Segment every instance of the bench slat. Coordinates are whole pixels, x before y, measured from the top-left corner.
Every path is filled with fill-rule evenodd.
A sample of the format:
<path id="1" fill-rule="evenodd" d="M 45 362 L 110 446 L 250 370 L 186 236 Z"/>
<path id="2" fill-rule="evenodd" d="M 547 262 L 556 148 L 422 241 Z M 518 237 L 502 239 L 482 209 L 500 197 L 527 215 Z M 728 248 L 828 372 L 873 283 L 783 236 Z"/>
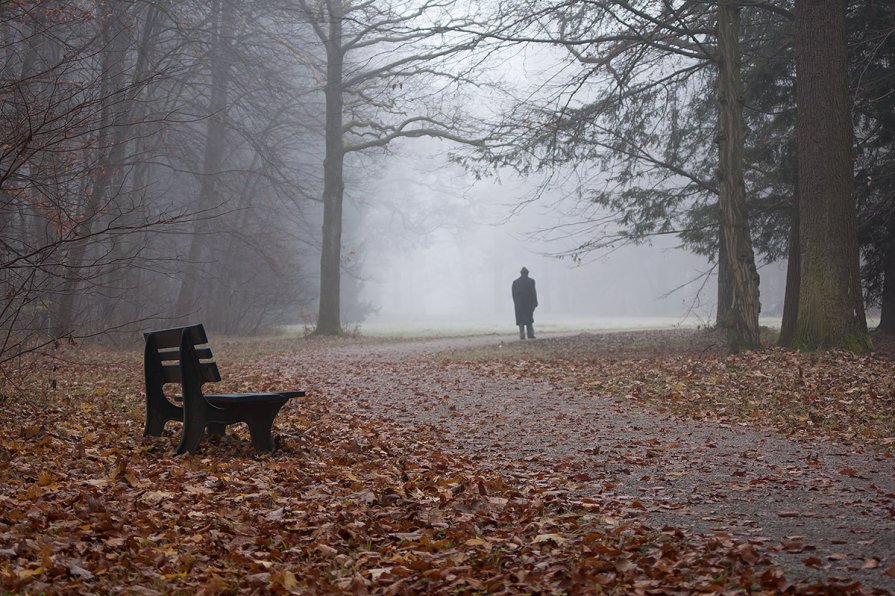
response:
<path id="1" fill-rule="evenodd" d="M 207 344 L 208 342 L 203 326 L 200 324 L 187 327 L 162 330 L 144 334 L 144 338 L 152 335 L 155 349 L 175 348 L 179 348 L 181 340 L 181 334 L 186 333 L 191 343 L 195 344 Z"/>
<path id="2" fill-rule="evenodd" d="M 204 382 L 219 382 L 221 378 L 219 370 L 215 361 L 208 363 L 199 363 L 199 370 Z M 181 371 L 179 363 L 173 364 L 163 363 L 161 367 L 165 383 L 182 383 L 182 378 Z"/>
<path id="3" fill-rule="evenodd" d="M 242 393 L 208 394 L 203 394 L 207 401 L 225 403 L 239 401 L 260 401 L 274 399 L 290 399 L 305 396 L 305 391 L 282 391 L 280 392 L 264 392 Z"/>
<path id="4" fill-rule="evenodd" d="M 219 382 L 222 378 L 216 363 L 212 362 L 210 363 L 200 363 L 199 368 L 205 382 Z"/>
<path id="5" fill-rule="evenodd" d="M 306 395 L 305 391 L 282 391 L 280 392 L 276 392 L 283 396 L 289 398 L 303 397 Z"/>
<path id="6" fill-rule="evenodd" d="M 180 354 L 179 349 L 163 349 L 157 351 L 159 355 L 159 359 L 163 362 L 179 362 L 180 358 Z M 208 347 L 195 349 L 196 356 L 201 361 L 210 362 L 214 362 L 214 356 L 209 346 Z"/>

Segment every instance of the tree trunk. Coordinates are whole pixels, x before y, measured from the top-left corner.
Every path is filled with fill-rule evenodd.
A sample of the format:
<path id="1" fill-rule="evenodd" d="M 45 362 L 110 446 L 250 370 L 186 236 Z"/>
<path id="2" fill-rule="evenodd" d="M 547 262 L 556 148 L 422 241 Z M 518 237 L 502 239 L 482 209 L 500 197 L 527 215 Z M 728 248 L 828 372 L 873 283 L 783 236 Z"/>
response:
<path id="1" fill-rule="evenodd" d="M 743 158 L 745 127 L 742 115 L 742 87 L 740 70 L 739 27 L 739 8 L 721 1 L 718 6 L 718 31 L 719 61 L 718 92 L 719 108 L 719 156 L 721 225 L 732 285 L 732 300 L 725 325 L 729 351 L 733 353 L 756 348 L 760 346 L 758 317 L 760 308 L 758 283 L 759 279 L 755 263 L 745 203 L 745 188 L 743 174 Z"/>
<path id="2" fill-rule="evenodd" d="M 790 233 L 788 243 L 788 260 L 783 313 L 780 334 L 778 341 L 778 345 L 783 347 L 791 345 L 795 334 L 798 313 L 799 293 L 800 260 L 799 226 L 799 200 L 798 185 L 796 185 L 796 191 L 793 198 Z"/>
<path id="3" fill-rule="evenodd" d="M 341 334 L 340 303 L 342 212 L 344 187 L 343 170 L 344 159 L 343 134 L 343 120 L 342 73 L 343 65 L 342 30 L 342 0 L 335 0 L 331 3 L 332 11 L 330 17 L 328 37 L 326 41 L 327 63 L 327 77 L 325 91 L 326 103 L 324 177 L 323 198 L 324 208 L 322 234 L 320 289 L 317 326 L 315 331 L 316 335 L 336 335 Z"/>
<path id="4" fill-rule="evenodd" d="M 895 334 L 895 213 L 891 213 L 888 226 L 888 244 L 886 254 L 886 264 L 884 274 L 881 304 L 880 322 L 877 328 L 878 332 L 889 334 Z"/>
<path id="5" fill-rule="evenodd" d="M 195 318 L 205 312 L 205 305 L 200 302 L 199 289 L 204 283 L 204 261 L 210 257 L 208 246 L 211 241 L 211 220 L 220 201 L 217 185 L 217 178 L 222 168 L 226 138 L 226 115 L 231 74 L 231 42 L 233 30 L 233 11 L 232 0 L 221 0 L 213 9 L 217 14 L 217 23 L 212 42 L 211 83 L 211 92 L 199 196 L 193 233 L 190 238 L 190 245 L 183 278 L 175 308 L 175 316 L 182 321 Z"/>
<path id="6" fill-rule="evenodd" d="M 717 329 L 721 330 L 725 330 L 729 320 L 731 306 L 733 295 L 732 282 L 730 271 L 727 248 L 724 231 L 724 226 L 720 225 L 720 205 L 719 207 L 719 221 L 718 232 L 719 236 L 717 264 L 718 271 L 717 280 L 717 301 L 716 324 Z"/>
<path id="7" fill-rule="evenodd" d="M 863 353 L 872 350 L 867 328 L 860 282 L 855 200 L 853 190 L 852 126 L 847 86 L 846 37 L 845 28 L 846 0 L 796 0 L 795 10 L 796 69 L 797 75 L 797 125 L 801 260 L 798 318 L 793 345 L 799 349 L 841 348 Z"/>

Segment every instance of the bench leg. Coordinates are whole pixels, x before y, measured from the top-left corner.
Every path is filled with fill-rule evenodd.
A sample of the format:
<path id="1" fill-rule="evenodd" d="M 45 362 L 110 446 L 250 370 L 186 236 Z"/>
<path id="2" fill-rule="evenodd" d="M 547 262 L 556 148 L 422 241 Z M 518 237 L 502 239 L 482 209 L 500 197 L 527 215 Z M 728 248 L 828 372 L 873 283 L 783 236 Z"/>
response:
<path id="1" fill-rule="evenodd" d="M 148 412 L 146 423 L 144 429 L 144 436 L 161 436 L 163 433 L 165 424 L 167 420 L 163 417 L 155 412 Z"/>
<path id="2" fill-rule="evenodd" d="M 146 421 L 144 429 L 144 436 L 162 436 L 166 422 L 170 420 L 182 420 L 182 409 L 170 403 L 163 395 L 152 394 L 147 398 L 146 409 Z"/>
<path id="3" fill-rule="evenodd" d="M 205 433 L 206 422 L 202 421 L 197 421 L 187 418 L 184 422 L 182 434 L 180 442 L 175 451 L 176 456 L 187 452 L 192 453 L 196 453 L 199 444 Z"/>
<path id="4" fill-rule="evenodd" d="M 269 452 L 273 450 L 272 431 L 272 426 L 275 418 L 283 404 L 277 404 L 276 406 L 268 408 L 260 408 L 251 414 L 246 421 L 249 428 L 254 449 L 259 452 Z"/>

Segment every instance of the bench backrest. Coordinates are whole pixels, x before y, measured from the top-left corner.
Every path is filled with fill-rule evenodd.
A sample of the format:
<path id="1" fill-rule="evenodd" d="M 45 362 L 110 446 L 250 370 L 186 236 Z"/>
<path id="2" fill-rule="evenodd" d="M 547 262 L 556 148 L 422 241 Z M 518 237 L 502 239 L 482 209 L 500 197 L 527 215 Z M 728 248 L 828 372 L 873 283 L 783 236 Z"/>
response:
<path id="1" fill-rule="evenodd" d="M 217 382 L 222 379 L 210 347 L 202 323 L 189 326 L 144 333 L 145 343 L 144 366 L 147 391 L 159 391 L 164 383 L 183 383 L 183 376 L 184 365 L 190 371 L 195 371 L 199 385 L 206 382 Z M 190 361 L 181 363 L 181 353 Z"/>

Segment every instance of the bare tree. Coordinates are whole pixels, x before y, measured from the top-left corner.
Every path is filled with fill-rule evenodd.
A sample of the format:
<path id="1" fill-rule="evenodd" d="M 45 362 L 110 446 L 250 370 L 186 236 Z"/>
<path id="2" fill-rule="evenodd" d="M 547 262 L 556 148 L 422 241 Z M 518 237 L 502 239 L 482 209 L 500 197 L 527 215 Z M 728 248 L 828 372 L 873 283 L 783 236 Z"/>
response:
<path id="1" fill-rule="evenodd" d="M 475 142 L 474 136 L 463 132 L 457 106 L 451 106 L 446 96 L 449 89 L 471 81 L 449 63 L 449 59 L 476 47 L 480 37 L 455 32 L 469 23 L 459 13 L 463 12 L 461 3 L 453 0 L 295 0 L 304 22 L 309 23 L 325 52 L 325 62 L 319 66 L 318 74 L 326 104 L 322 242 L 320 266 L 320 292 L 316 334 L 333 335 L 341 333 L 341 311 L 342 228 L 346 154 L 377 148 L 382 149 L 398 138 L 437 137 L 463 143 Z"/>
<path id="2" fill-rule="evenodd" d="M 323 108 L 307 91 L 305 82 L 310 78 L 302 55 L 284 51 L 285 41 L 295 34 L 296 24 L 285 18 L 282 9 L 268 2 L 219 1 L 177 7 L 179 19 L 171 22 L 173 50 L 181 56 L 182 68 L 165 80 L 160 93 L 165 98 L 178 97 L 173 108 L 185 114 L 182 125 L 164 132 L 166 141 L 153 168 L 168 172 L 177 185 L 176 199 L 194 215 L 185 235 L 168 245 L 168 253 L 177 264 L 168 274 L 180 282 L 172 287 L 168 279 L 154 278 L 175 300 L 160 299 L 172 319 L 199 319 L 223 332 L 250 333 L 295 318 L 295 311 L 310 299 L 313 284 L 305 270 L 312 267 L 308 255 L 317 251 L 316 231 L 310 228 L 319 181 L 307 167 L 323 140 L 318 130 Z"/>
<path id="3" fill-rule="evenodd" d="M 158 206 L 167 201 L 192 214 L 180 237 L 147 238 L 143 248 L 166 263 L 164 271 L 126 270 L 118 279 L 119 303 L 138 312 L 150 312 L 160 317 L 199 319 L 223 332 L 249 333 L 292 319 L 313 286 L 305 272 L 308 253 L 317 252 L 308 209 L 317 182 L 305 166 L 315 153 L 317 123 L 321 115 L 310 96 L 304 95 L 303 82 L 308 79 L 307 71 L 292 54 L 283 52 L 282 41 L 296 28 L 268 3 L 222 0 L 212 3 L 178 3 L 165 12 L 158 27 L 162 40 L 156 53 L 172 62 L 142 105 L 156 118 L 166 117 L 166 125 L 149 124 L 149 143 L 133 143 L 133 187 L 151 195 Z"/>
<path id="4" fill-rule="evenodd" d="M 210 5 L 210 35 L 209 50 L 210 90 L 207 110 L 206 129 L 201 168 L 199 175 L 199 192 L 197 210 L 199 214 L 194 232 L 190 237 L 186 268 L 174 310 L 178 316 L 188 318 L 195 315 L 198 309 L 196 291 L 204 282 L 200 279 L 201 263 L 210 258 L 209 215 L 220 203 L 218 175 L 223 169 L 226 142 L 228 98 L 232 73 L 232 47 L 234 32 L 234 10 L 232 0 L 218 0 Z"/>
<path id="5" fill-rule="evenodd" d="M 182 258 L 196 223 L 213 216 L 220 224 L 207 230 L 230 241 L 217 241 L 218 257 L 230 261 L 225 273 L 201 285 L 220 298 L 205 314 L 233 323 L 229 331 L 256 329 L 280 320 L 303 300 L 302 289 L 311 285 L 301 272 L 303 254 L 311 254 L 304 213 L 314 185 L 302 167 L 313 153 L 300 120 L 317 120 L 312 99 L 297 102 L 288 81 L 302 80 L 303 67 L 284 54 L 274 35 L 282 36 L 287 22 L 268 11 L 256 28 L 235 29 L 240 50 L 231 78 L 235 101 L 215 100 L 225 113 L 209 108 L 206 81 L 209 26 L 198 4 L 140 1 L 79 5 L 51 0 L 0 4 L 0 283 L 4 297 L 0 311 L 0 363 L 63 337 L 78 338 L 136 325 L 149 318 L 172 318 L 171 295 L 176 297 L 184 264 L 193 260 Z M 227 158 L 216 167 L 201 168 L 206 139 L 201 128 L 223 121 L 228 133 L 226 144 L 219 138 L 211 144 Z M 205 178 L 215 189 L 204 193 L 213 210 L 194 200 Z M 254 52 L 255 64 L 237 60 Z M 295 250 L 307 241 L 307 251 Z"/>
<path id="6" fill-rule="evenodd" d="M 121 111 L 128 97 L 147 84 L 145 80 L 124 81 L 121 67 L 124 38 L 116 25 L 98 31 L 94 25 L 108 23 L 90 11 L 62 3 L 48 1 L 4 6 L 0 12 L 3 45 L 0 87 L 0 208 L 2 227 L 1 269 L 4 299 L 0 323 L 4 338 L 0 358 L 7 359 L 61 337 L 92 333 L 73 324 L 74 297 L 84 283 L 96 284 L 111 261 L 109 254 L 100 248 L 108 240 L 175 222 L 179 214 L 171 212 L 128 222 L 107 215 L 120 193 L 114 186 L 122 121 Z"/>

